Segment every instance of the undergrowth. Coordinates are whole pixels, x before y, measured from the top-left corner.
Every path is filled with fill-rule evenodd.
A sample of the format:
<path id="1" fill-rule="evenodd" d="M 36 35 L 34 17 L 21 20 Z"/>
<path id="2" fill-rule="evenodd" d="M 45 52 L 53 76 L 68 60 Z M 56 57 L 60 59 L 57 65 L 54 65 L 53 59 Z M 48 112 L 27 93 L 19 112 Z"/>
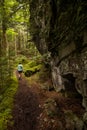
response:
<path id="1" fill-rule="evenodd" d="M 0 96 L 0 130 L 7 130 L 7 125 L 9 121 L 10 125 L 14 124 L 13 123 L 12 121 L 11 123 L 12 115 L 13 101 L 15 93 L 16 93 L 18 87 L 18 83 L 16 77 L 12 77 L 12 78 L 8 80 L 7 87 L 6 91 L 2 94 Z"/>

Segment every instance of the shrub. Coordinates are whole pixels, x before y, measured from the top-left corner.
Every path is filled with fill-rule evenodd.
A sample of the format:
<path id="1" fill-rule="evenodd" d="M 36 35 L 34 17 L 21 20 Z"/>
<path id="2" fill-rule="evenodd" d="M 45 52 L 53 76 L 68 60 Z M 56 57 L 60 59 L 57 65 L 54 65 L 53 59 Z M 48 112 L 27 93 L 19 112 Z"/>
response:
<path id="1" fill-rule="evenodd" d="M 7 123 L 12 119 L 12 115 L 10 114 L 12 114 L 13 102 L 14 96 L 16 92 L 18 87 L 18 83 L 16 77 L 9 79 L 8 83 L 7 88 L 4 92 L 4 93 L 0 95 L 1 99 L 0 97 L 0 130 L 7 130 Z M 10 124 L 13 124 L 13 122 L 10 122 Z"/>

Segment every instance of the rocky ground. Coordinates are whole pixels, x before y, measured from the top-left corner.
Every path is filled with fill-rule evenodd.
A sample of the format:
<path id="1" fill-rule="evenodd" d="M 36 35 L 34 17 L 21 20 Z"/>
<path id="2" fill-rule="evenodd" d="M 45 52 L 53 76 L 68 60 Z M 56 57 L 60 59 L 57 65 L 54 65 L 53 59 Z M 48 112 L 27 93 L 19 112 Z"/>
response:
<path id="1" fill-rule="evenodd" d="M 21 78 L 23 79 L 19 80 L 19 87 L 17 92 L 15 96 L 14 103 L 14 107 L 12 112 L 14 123 L 13 127 L 10 125 L 8 125 L 8 130 L 74 130 L 75 125 L 73 123 L 74 120 L 78 122 L 79 122 L 80 126 L 81 124 L 80 128 L 83 127 L 81 123 L 81 118 L 84 112 L 84 108 L 81 107 L 81 101 L 78 99 L 72 99 L 65 97 L 60 93 L 58 93 L 52 90 L 53 91 L 49 91 L 43 90 L 39 87 L 38 83 L 36 84 L 29 85 L 29 84 L 25 78 Z M 79 126 L 78 124 L 77 128 Z M 79 127 L 78 130 L 80 130 Z"/>

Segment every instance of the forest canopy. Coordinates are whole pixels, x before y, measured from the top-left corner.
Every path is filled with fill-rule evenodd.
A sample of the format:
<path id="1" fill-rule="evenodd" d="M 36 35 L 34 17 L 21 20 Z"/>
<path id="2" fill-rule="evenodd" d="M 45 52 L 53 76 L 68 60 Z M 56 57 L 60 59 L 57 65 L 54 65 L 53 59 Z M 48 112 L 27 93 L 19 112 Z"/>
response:
<path id="1" fill-rule="evenodd" d="M 18 54 L 23 54 L 24 52 L 26 56 L 28 52 L 29 51 L 29 54 L 32 50 L 32 47 L 35 48 L 34 45 L 30 39 L 31 39 L 31 37 L 29 31 L 29 24 L 30 24 L 29 20 L 30 18 L 29 3 L 28 1 L 16 0 L 1 0 L 0 3 L 0 67 L 1 65 L 0 70 L 0 88 L 1 88 L 6 85 L 5 84 L 6 79 L 8 79 L 8 77 L 12 75 L 13 62 L 13 58 L 14 60 Z M 30 52 L 28 49 L 30 48 Z"/>

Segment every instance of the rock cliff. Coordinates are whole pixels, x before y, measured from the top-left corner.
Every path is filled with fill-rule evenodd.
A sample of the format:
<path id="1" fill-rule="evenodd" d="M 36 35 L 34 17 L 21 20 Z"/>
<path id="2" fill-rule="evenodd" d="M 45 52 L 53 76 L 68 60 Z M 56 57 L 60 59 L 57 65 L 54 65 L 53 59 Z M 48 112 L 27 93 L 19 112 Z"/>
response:
<path id="1" fill-rule="evenodd" d="M 30 32 L 32 36 L 32 38 L 37 48 L 42 55 L 47 54 L 48 60 L 51 67 L 52 77 L 53 84 L 56 91 L 62 91 L 62 90 L 66 91 L 70 90 L 70 92 L 75 92 L 81 95 L 83 100 L 82 99 L 82 103 L 86 110 L 87 110 L 87 1 L 85 0 L 71 0 L 73 1 L 67 0 L 46 0 L 48 1 L 42 0 L 30 0 Z"/>

